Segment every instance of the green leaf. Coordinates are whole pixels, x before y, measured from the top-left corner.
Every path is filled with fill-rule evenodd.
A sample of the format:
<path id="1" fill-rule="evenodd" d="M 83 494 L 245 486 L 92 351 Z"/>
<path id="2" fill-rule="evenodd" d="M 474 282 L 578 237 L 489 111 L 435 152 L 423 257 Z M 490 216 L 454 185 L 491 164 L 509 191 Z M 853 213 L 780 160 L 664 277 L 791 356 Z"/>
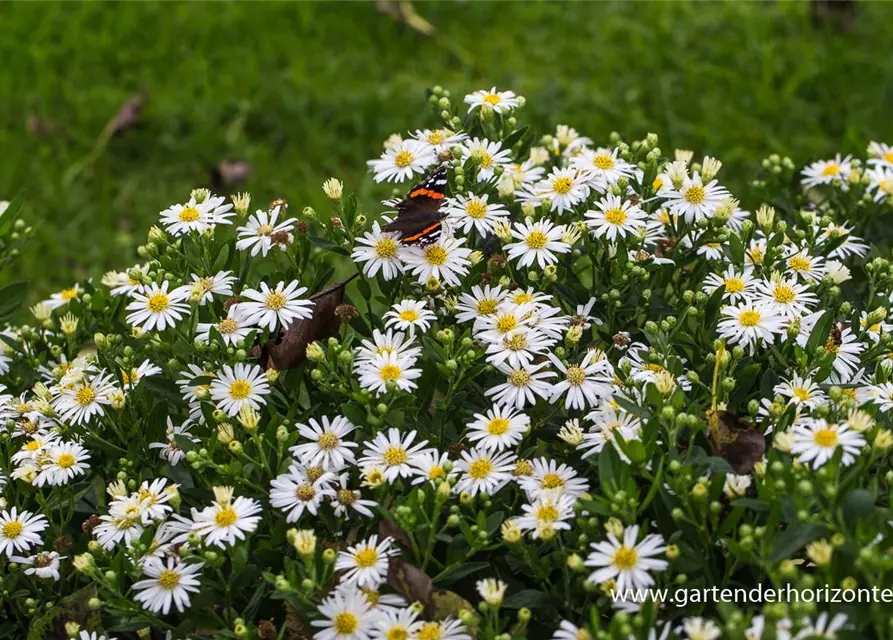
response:
<path id="1" fill-rule="evenodd" d="M 744 258 L 745 250 L 741 239 L 738 233 L 732 233 L 729 237 L 728 247 L 734 264 L 740 265 L 744 265 Z"/>
<path id="2" fill-rule="evenodd" d="M 554 598 L 548 594 L 537 590 L 527 589 L 510 595 L 504 599 L 502 606 L 507 609 L 516 609 L 527 608 L 531 609 L 548 607 L 554 603 Z"/>
<path id="3" fill-rule="evenodd" d="M 731 506 L 757 511 L 767 511 L 770 507 L 769 503 L 762 500 L 750 498 L 741 498 L 731 502 Z"/>
<path id="4" fill-rule="evenodd" d="M 520 141 L 522 137 L 526 134 L 529 129 L 529 125 L 526 125 L 512 132 L 503 142 L 503 148 L 508 149 L 512 148 L 516 143 Z"/>
<path id="5" fill-rule="evenodd" d="M 456 566 L 442 574 L 435 579 L 435 584 L 442 586 L 446 586 L 456 582 L 461 579 L 491 566 L 490 562 L 467 562 Z"/>
<path id="6" fill-rule="evenodd" d="M 834 313 L 828 309 L 817 322 L 812 331 L 807 342 L 806 351 L 811 356 L 818 348 L 826 343 L 830 335 L 834 319 Z"/>
<path id="7" fill-rule="evenodd" d="M 7 322 L 13 318 L 19 311 L 24 303 L 28 293 L 28 283 L 23 281 L 16 281 L 0 287 L 0 322 Z"/>
<path id="8" fill-rule="evenodd" d="M 823 536 L 825 532 L 824 528 L 816 524 L 806 524 L 796 523 L 791 525 L 779 536 L 770 558 L 770 562 L 777 562 L 783 559 L 789 558 L 802 548 L 807 544 Z"/>

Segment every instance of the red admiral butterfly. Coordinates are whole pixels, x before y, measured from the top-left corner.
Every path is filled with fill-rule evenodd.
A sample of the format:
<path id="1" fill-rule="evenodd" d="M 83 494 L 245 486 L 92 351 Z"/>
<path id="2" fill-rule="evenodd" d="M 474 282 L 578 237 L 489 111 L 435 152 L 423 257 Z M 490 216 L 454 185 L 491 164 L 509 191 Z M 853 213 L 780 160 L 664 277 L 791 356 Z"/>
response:
<path id="1" fill-rule="evenodd" d="M 440 206 L 445 196 L 444 193 L 447 182 L 448 165 L 444 164 L 437 168 L 421 183 L 411 188 L 406 197 L 396 205 L 397 215 L 395 219 L 383 227 L 383 231 L 400 233 L 400 242 L 406 245 L 414 245 L 426 246 L 438 240 L 442 227 L 442 221 L 445 215 L 440 212 Z"/>

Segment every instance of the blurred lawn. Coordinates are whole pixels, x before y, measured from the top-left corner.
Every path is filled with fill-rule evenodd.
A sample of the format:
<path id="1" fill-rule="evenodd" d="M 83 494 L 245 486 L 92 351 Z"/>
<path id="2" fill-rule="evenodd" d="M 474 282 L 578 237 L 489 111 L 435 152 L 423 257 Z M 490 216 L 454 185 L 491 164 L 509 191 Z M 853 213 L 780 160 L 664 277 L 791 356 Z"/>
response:
<path id="1" fill-rule="evenodd" d="M 439 83 L 457 95 L 482 87 L 511 88 L 529 98 L 524 117 L 541 128 L 564 122 L 599 141 L 614 129 L 633 136 L 657 131 L 664 149 L 680 146 L 719 155 L 726 163 L 725 182 L 742 196 L 759 159 L 773 151 L 789 154 L 798 162 L 840 151 L 860 152 L 870 138 L 893 141 L 893 4 L 861 2 L 855 27 L 846 33 L 811 26 L 808 3 L 687 3 L 552 3 L 462 2 L 416 3 L 416 9 L 439 29 L 440 39 L 427 39 L 362 3 L 2 3 L 0 10 L 0 200 L 27 191 L 29 220 L 43 220 L 39 237 L 22 263 L 22 275 L 43 293 L 87 275 L 129 265 L 157 212 L 208 182 L 211 167 L 225 159 L 245 159 L 255 168 L 251 178 L 238 188 L 250 190 L 259 204 L 282 195 L 297 207 L 321 203 L 320 181 L 333 174 L 360 191 L 369 208 L 388 190 L 373 187 L 365 175 L 365 160 L 376 155 L 386 135 L 430 122 L 423 89 Z M 97 160 L 66 185 L 66 173 L 89 154 L 106 123 L 130 95 L 142 89 L 150 95 L 140 126 L 116 136 Z M 467 50 L 471 61 L 461 62 L 454 48 Z"/>

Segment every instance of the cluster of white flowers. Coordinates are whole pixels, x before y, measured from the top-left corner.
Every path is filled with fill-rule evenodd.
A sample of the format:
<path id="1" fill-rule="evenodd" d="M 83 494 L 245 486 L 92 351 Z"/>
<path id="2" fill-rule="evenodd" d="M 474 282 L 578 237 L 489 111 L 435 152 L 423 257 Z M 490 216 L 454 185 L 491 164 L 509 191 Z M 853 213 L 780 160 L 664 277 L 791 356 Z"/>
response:
<path id="1" fill-rule="evenodd" d="M 888 501 L 893 399 L 893 270 L 884 249 L 869 247 L 893 201 L 893 149 L 871 142 L 865 159 L 839 156 L 807 166 L 797 180 L 792 161 L 770 156 L 753 188 L 768 193 L 748 212 L 719 180 L 720 160 L 679 149 L 666 158 L 653 135 L 628 144 L 615 134 L 601 145 L 565 125 L 539 138 L 516 121 L 525 98 L 496 88 L 469 93 L 458 110 L 439 86 L 430 95 L 444 126 L 392 136 L 369 166 L 376 182 L 420 184 L 434 170 L 447 178 L 436 225 L 414 237 L 383 230 L 395 219 L 412 228 L 406 202 L 383 200 L 384 213 L 370 222 L 335 178 L 322 187 L 333 208 L 329 218 L 309 208 L 294 217 L 282 199 L 250 214 L 247 193 L 226 200 L 203 189 L 164 211 L 140 252 L 143 263 L 61 291 L 31 308 L 37 324 L 4 328 L 0 377 L 0 591 L 30 595 L 0 603 L 0 615 L 19 621 L 43 614 L 50 580 L 59 596 L 89 585 L 91 620 L 66 620 L 69 637 L 94 640 L 108 627 L 237 638 L 313 637 L 319 640 L 411 640 L 653 638 L 794 637 L 883 628 L 871 612 L 847 617 L 837 606 L 691 607 L 669 616 L 664 602 L 614 598 L 628 589 L 761 582 L 809 588 L 819 579 L 851 588 L 886 584 L 886 542 L 893 533 Z M 349 284 L 330 281 L 349 268 L 357 272 Z"/>

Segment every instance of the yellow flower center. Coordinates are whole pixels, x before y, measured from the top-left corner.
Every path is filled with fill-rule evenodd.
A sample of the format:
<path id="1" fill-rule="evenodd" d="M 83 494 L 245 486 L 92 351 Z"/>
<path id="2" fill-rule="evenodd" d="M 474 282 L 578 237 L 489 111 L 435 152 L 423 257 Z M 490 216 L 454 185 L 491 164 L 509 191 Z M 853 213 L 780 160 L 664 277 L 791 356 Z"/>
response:
<path id="1" fill-rule="evenodd" d="M 252 388 L 250 383 L 245 380 L 234 380 L 230 387 L 230 397 L 235 400 L 241 400 L 247 398 L 251 392 Z"/>
<path id="2" fill-rule="evenodd" d="M 556 473 L 551 473 L 551 472 L 544 475 L 542 482 L 542 486 L 547 489 L 553 489 L 560 488 L 565 486 L 565 482 L 563 478 Z"/>
<path id="3" fill-rule="evenodd" d="M 408 636 L 408 633 L 404 625 L 399 625 L 393 627 L 389 629 L 386 635 L 386 640 L 407 640 Z"/>
<path id="4" fill-rule="evenodd" d="M 213 278 L 207 277 L 199 279 L 196 283 L 196 285 L 202 292 L 210 292 L 214 286 L 214 282 Z"/>
<path id="5" fill-rule="evenodd" d="M 476 309 L 480 315 L 488 315 L 492 314 L 496 311 L 497 305 L 497 301 L 490 299 L 480 300 L 476 305 Z"/>
<path id="6" fill-rule="evenodd" d="M 824 176 L 835 176 L 839 174 L 840 170 L 840 166 L 834 162 L 830 163 L 823 169 L 822 174 Z"/>
<path id="7" fill-rule="evenodd" d="M 419 314 L 413 309 L 407 309 L 400 312 L 399 316 L 401 321 L 410 322 L 414 322 L 418 320 Z"/>
<path id="8" fill-rule="evenodd" d="M 704 188 L 699 185 L 691 185 L 686 191 L 684 195 L 687 201 L 692 204 L 699 204 L 704 201 L 706 193 Z"/>
<path id="9" fill-rule="evenodd" d="M 525 387 L 529 382 L 531 377 L 529 373 L 525 370 L 516 370 L 511 373 L 508 378 L 509 383 L 516 387 Z"/>
<path id="10" fill-rule="evenodd" d="M 562 195 L 566 194 L 572 189 L 573 183 L 572 179 L 567 177 L 557 177 L 553 182 L 553 189 L 557 194 Z"/>
<path id="11" fill-rule="evenodd" d="M 411 165 L 414 160 L 414 156 L 407 151 L 402 151 L 396 155 L 394 161 L 397 167 L 405 168 Z"/>
<path id="12" fill-rule="evenodd" d="M 338 634 L 347 635 L 352 635 L 358 626 L 359 622 L 356 616 L 352 613 L 348 611 L 343 611 L 336 615 L 333 622 L 333 628 Z"/>
<path id="13" fill-rule="evenodd" d="M 228 334 L 233 333 L 238 329 L 238 325 L 236 321 L 230 318 L 226 318 L 219 322 L 217 326 L 219 332 L 224 335 Z"/>
<path id="14" fill-rule="evenodd" d="M 255 234 L 258 236 L 268 236 L 272 234 L 274 230 L 274 226 L 267 224 L 259 226 Z"/>
<path id="15" fill-rule="evenodd" d="M 92 403 L 96 397 L 96 392 L 92 387 L 86 386 L 78 389 L 75 395 L 75 401 L 81 406 L 86 406 Z"/>
<path id="16" fill-rule="evenodd" d="M 61 298 L 66 301 L 70 301 L 78 297 L 78 291 L 76 287 L 71 287 L 73 288 L 63 289 L 60 293 Z"/>
<path id="17" fill-rule="evenodd" d="M 656 363 L 651 363 L 643 365 L 643 370 L 646 370 L 650 372 L 659 373 L 664 371 L 664 367 Z"/>
<path id="18" fill-rule="evenodd" d="M 72 467 L 76 463 L 76 459 L 74 455 L 68 452 L 62 452 L 57 458 L 56 463 L 58 467 L 64 468 L 68 468 Z"/>
<path id="19" fill-rule="evenodd" d="M 16 520 L 5 523 L 2 528 L 2 532 L 5 539 L 15 539 L 21 534 L 24 528 L 21 522 Z"/>
<path id="20" fill-rule="evenodd" d="M 815 444 L 827 448 L 836 446 L 838 439 L 838 435 L 836 431 L 831 429 L 822 429 L 815 432 L 813 437 Z"/>
<path id="21" fill-rule="evenodd" d="M 532 294 L 525 292 L 517 292 L 514 297 L 514 303 L 519 305 L 524 304 L 531 302 L 533 298 Z"/>
<path id="22" fill-rule="evenodd" d="M 163 292 L 157 292 L 150 296 L 147 302 L 147 307 L 150 312 L 155 313 L 163 312 L 169 305 L 169 300 L 168 295 Z"/>
<path id="23" fill-rule="evenodd" d="M 486 205 L 482 201 L 475 199 L 466 203 L 466 214 L 473 219 L 482 219 L 486 217 L 487 211 Z"/>
<path id="24" fill-rule="evenodd" d="M 493 164 L 493 158 L 488 152 L 483 152 L 481 155 L 480 164 L 481 168 L 485 169 L 490 168 Z"/>
<path id="25" fill-rule="evenodd" d="M 805 401 L 809 399 L 810 395 L 808 390 L 802 387 L 798 387 L 791 390 L 794 396 L 801 401 Z"/>
<path id="26" fill-rule="evenodd" d="M 497 436 L 504 434 L 509 428 L 510 424 L 509 420 L 501 417 L 498 417 L 493 419 L 488 423 L 487 428 L 488 433 L 492 435 Z"/>
<path id="27" fill-rule="evenodd" d="M 505 348 L 511 351 L 521 351 L 526 349 L 528 345 L 528 342 L 525 334 L 521 333 L 516 333 L 508 337 L 503 340 L 503 344 Z"/>
<path id="28" fill-rule="evenodd" d="M 227 527 L 236 523 L 238 519 L 238 515 L 232 507 L 225 507 L 217 512 L 215 519 L 215 523 L 220 527 Z"/>
<path id="29" fill-rule="evenodd" d="M 158 577 L 158 585 L 165 590 L 174 590 L 178 585 L 180 581 L 180 577 L 178 573 L 170 569 L 166 569 L 162 571 Z"/>
<path id="30" fill-rule="evenodd" d="M 439 623 L 435 622 L 425 622 L 416 633 L 416 640 L 442 640 L 442 635 Z"/>
<path id="31" fill-rule="evenodd" d="M 380 373 L 379 371 L 380 378 L 386 382 L 390 381 L 394 381 L 400 378 L 402 371 L 398 365 L 392 364 L 387 364 L 381 368 Z"/>
<path id="32" fill-rule="evenodd" d="M 335 434 L 331 432 L 324 432 L 317 440 L 317 444 L 320 449 L 326 451 L 334 449 L 339 445 L 340 441 L 339 437 Z"/>
<path id="33" fill-rule="evenodd" d="M 496 326 L 497 330 L 501 333 L 508 333 L 517 327 L 517 318 L 513 314 L 501 316 L 497 319 Z"/>
<path id="34" fill-rule="evenodd" d="M 313 466 L 307 468 L 306 473 L 307 477 L 311 483 L 317 481 L 325 473 L 324 469 L 320 466 Z"/>
<path id="35" fill-rule="evenodd" d="M 547 502 L 539 507 L 537 511 L 537 519 L 542 522 L 553 522 L 559 518 L 559 511 L 551 502 Z"/>
<path id="36" fill-rule="evenodd" d="M 617 569 L 624 570 L 632 569 L 636 565 L 637 559 L 637 553 L 635 549 L 622 545 L 614 552 L 613 564 Z"/>
<path id="37" fill-rule="evenodd" d="M 569 383 L 574 386 L 580 386 L 586 381 L 586 373 L 584 369 L 578 366 L 571 366 L 567 368 L 566 378 Z"/>
<path id="38" fill-rule="evenodd" d="M 824 348 L 827 354 L 837 354 L 839 351 L 840 345 L 837 344 L 833 336 L 829 336 L 828 340 L 827 340 Z"/>
<path id="39" fill-rule="evenodd" d="M 376 255 L 380 258 L 391 259 L 395 258 L 398 252 L 398 244 L 391 238 L 382 238 L 375 244 L 375 249 Z"/>
<path id="40" fill-rule="evenodd" d="M 348 489 L 339 489 L 336 494 L 336 499 L 340 504 L 348 506 L 353 504 L 357 499 L 356 494 L 352 491 Z"/>
<path id="41" fill-rule="evenodd" d="M 747 310 L 742 312 L 739 316 L 739 321 L 742 326 L 747 327 L 752 327 L 758 325 L 761 319 L 761 316 L 759 312 L 754 310 Z"/>
<path id="42" fill-rule="evenodd" d="M 889 163 L 893 164 L 893 151 L 887 151 L 883 156 L 884 160 L 888 163 Z"/>
<path id="43" fill-rule="evenodd" d="M 626 213 L 622 209 L 618 208 L 611 208 L 605 212 L 605 220 L 611 224 L 618 225 L 622 225 L 626 221 L 627 217 Z"/>
<path id="44" fill-rule="evenodd" d="M 272 291 L 265 297 L 265 304 L 267 308 L 276 311 L 281 310 L 287 303 L 287 298 L 281 293 L 277 291 Z"/>
<path id="45" fill-rule="evenodd" d="M 517 476 L 528 476 L 532 474 L 533 469 L 532 463 L 528 460 L 519 460 L 516 464 L 513 474 Z"/>
<path id="46" fill-rule="evenodd" d="M 445 136 L 443 132 L 439 130 L 434 130 L 429 133 L 426 140 L 429 144 L 436 145 L 442 144 L 445 140 Z"/>
<path id="47" fill-rule="evenodd" d="M 477 459 L 469 465 L 469 474 L 473 479 L 478 480 L 486 478 L 492 472 L 492 463 L 486 459 Z"/>
<path id="48" fill-rule="evenodd" d="M 534 250 L 541 250 L 547 245 L 548 241 L 546 234 L 539 230 L 534 230 L 527 236 L 526 241 L 527 246 Z"/>
<path id="49" fill-rule="evenodd" d="M 299 500 L 304 501 L 309 501 L 313 499 L 316 495 L 316 491 L 311 484 L 302 484 L 297 487 L 295 491 L 295 495 Z"/>
<path id="50" fill-rule="evenodd" d="M 501 98 L 495 93 L 487 93 L 482 99 L 484 103 L 495 106 L 501 102 Z"/>
<path id="51" fill-rule="evenodd" d="M 652 186 L 653 190 L 658 191 L 663 186 L 663 182 L 662 178 L 658 177 L 657 177 L 652 181 Z"/>
<path id="52" fill-rule="evenodd" d="M 438 465 L 435 465 L 430 468 L 427 475 L 428 479 L 432 480 L 440 478 L 446 478 L 446 473 L 443 467 Z"/>
<path id="53" fill-rule="evenodd" d="M 375 548 L 367 547 L 356 553 L 355 560 L 357 566 L 361 568 L 369 568 L 374 566 L 378 559 L 378 553 Z"/>
<path id="54" fill-rule="evenodd" d="M 796 299 L 796 295 L 792 287 L 786 284 L 777 284 L 773 292 L 773 296 L 777 303 L 788 304 L 792 302 Z"/>
<path id="55" fill-rule="evenodd" d="M 442 246 L 436 245 L 431 245 L 426 248 L 424 252 L 425 260 L 430 264 L 436 266 L 440 266 L 446 263 L 448 256 L 447 252 L 443 248 Z"/>
<path id="56" fill-rule="evenodd" d="M 793 257 L 789 260 L 789 264 L 790 268 L 797 272 L 808 271 L 811 267 L 811 263 L 809 259 L 802 255 L 798 255 Z"/>
<path id="57" fill-rule="evenodd" d="M 743 291 L 745 287 L 744 281 L 738 278 L 733 277 L 731 278 L 725 278 L 725 289 L 727 293 L 739 293 Z"/>
<path id="58" fill-rule="evenodd" d="M 184 222 L 194 222 L 198 220 L 200 216 L 200 212 L 195 207 L 187 206 L 182 209 L 178 215 L 179 219 Z"/>
<path id="59" fill-rule="evenodd" d="M 605 153 L 601 153 L 594 156 L 593 163 L 595 167 L 601 170 L 606 170 L 614 168 L 615 162 L 613 156 Z"/>
<path id="60" fill-rule="evenodd" d="M 392 466 L 400 465 L 406 463 L 408 459 L 408 454 L 404 448 L 394 446 L 396 447 L 390 447 L 383 453 L 383 459 L 387 465 Z"/>

